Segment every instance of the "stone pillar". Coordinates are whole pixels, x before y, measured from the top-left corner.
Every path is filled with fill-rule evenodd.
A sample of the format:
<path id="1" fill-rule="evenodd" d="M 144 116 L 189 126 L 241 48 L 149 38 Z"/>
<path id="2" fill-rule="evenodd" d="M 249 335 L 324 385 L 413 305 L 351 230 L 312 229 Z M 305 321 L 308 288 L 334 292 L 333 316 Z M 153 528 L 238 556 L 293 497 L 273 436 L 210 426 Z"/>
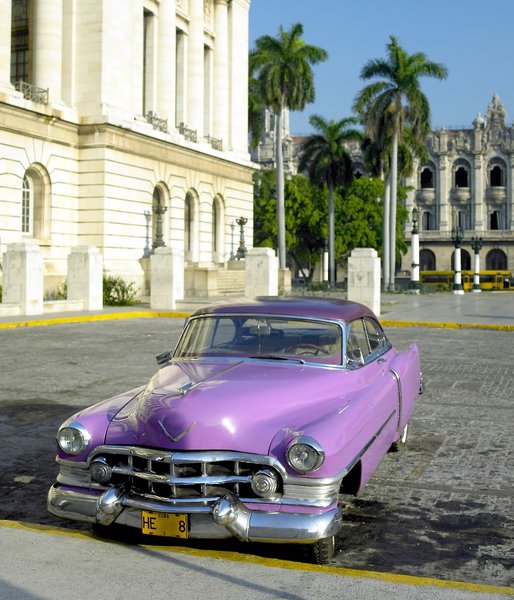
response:
<path id="1" fill-rule="evenodd" d="M 216 36 L 214 50 L 214 91 L 213 114 L 213 137 L 223 140 L 224 146 L 228 145 L 229 98 L 228 43 L 228 13 L 227 0 L 215 0 L 215 13 L 214 17 L 215 21 L 214 27 Z"/>
<path id="2" fill-rule="evenodd" d="M 187 104 L 187 125 L 191 128 L 197 131 L 198 140 L 202 140 L 204 133 L 204 126 L 203 122 L 204 108 L 204 42 L 203 38 L 204 32 L 204 4 L 203 0 L 189 0 L 189 18 L 190 16 L 188 43 Z"/>
<path id="3" fill-rule="evenodd" d="M 155 249 L 154 253 L 151 257 L 151 283 L 150 308 L 158 310 L 172 310 L 176 308 L 176 301 L 184 299 L 184 256 L 182 251 L 167 247 L 160 247 Z"/>
<path id="4" fill-rule="evenodd" d="M 44 89 L 49 88 L 49 101 L 53 103 L 62 103 L 62 54 L 63 32 L 63 19 L 62 0 L 39 0 L 35 3 L 34 58 L 34 85 Z"/>
<path id="5" fill-rule="evenodd" d="M 249 0 L 232 0 L 229 9 L 229 25 L 230 39 L 229 43 L 230 53 L 229 57 L 230 69 L 229 132 L 230 136 L 229 147 L 240 155 L 248 156 L 248 121 L 247 117 L 248 111 L 247 93 L 248 79 L 248 48 L 249 8 L 250 4 Z"/>
<path id="6" fill-rule="evenodd" d="M 43 258 L 39 248 L 36 244 L 27 242 L 8 244 L 7 251 L 3 256 L 3 304 L 20 304 L 20 312 L 24 315 L 35 315 L 43 313 Z"/>
<path id="7" fill-rule="evenodd" d="M 14 89 L 10 82 L 11 48 L 11 43 L 12 1 L 7 1 L 5 2 L 0 2 L 0 92 L 13 92 Z"/>
<path id="8" fill-rule="evenodd" d="M 74 248 L 68 256 L 67 287 L 67 296 L 68 300 L 84 302 L 84 310 L 101 310 L 103 307 L 103 262 L 102 257 L 97 247 L 93 246 L 79 246 Z"/>
<path id="9" fill-rule="evenodd" d="M 348 300 L 359 302 L 367 306 L 378 316 L 380 315 L 380 260 L 376 250 L 369 248 L 356 248 L 352 252 L 348 260 L 348 291 L 347 296 Z"/>
<path id="10" fill-rule="evenodd" d="M 168 119 L 168 130 L 175 129 L 175 88 L 176 84 L 175 77 L 176 45 L 176 21 L 175 4 L 174 0 L 161 0 L 159 11 L 158 36 L 158 66 L 157 89 L 157 110 L 159 117 Z"/>
<path id="11" fill-rule="evenodd" d="M 251 248 L 248 252 L 245 260 L 246 264 L 246 274 L 245 297 L 270 296 L 274 296 L 278 295 L 278 259 L 274 251 L 270 248 Z"/>

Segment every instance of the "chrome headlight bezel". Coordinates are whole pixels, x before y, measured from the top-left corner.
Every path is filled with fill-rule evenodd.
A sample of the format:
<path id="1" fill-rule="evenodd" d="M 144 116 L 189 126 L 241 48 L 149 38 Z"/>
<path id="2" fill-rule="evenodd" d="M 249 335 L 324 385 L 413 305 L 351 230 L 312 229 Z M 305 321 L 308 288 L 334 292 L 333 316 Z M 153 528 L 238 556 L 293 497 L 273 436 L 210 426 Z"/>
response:
<path id="1" fill-rule="evenodd" d="M 318 470 L 324 462 L 325 456 L 325 452 L 319 443 L 314 439 L 308 436 L 299 436 L 291 441 L 286 452 L 286 457 L 288 465 L 294 470 L 303 474 L 312 473 Z"/>
<path id="2" fill-rule="evenodd" d="M 60 428 L 56 437 L 57 443 L 60 449 L 66 454 L 73 456 L 81 455 L 87 448 L 90 442 L 91 436 L 87 429 L 81 424 L 77 422 L 73 422 L 65 426 Z"/>

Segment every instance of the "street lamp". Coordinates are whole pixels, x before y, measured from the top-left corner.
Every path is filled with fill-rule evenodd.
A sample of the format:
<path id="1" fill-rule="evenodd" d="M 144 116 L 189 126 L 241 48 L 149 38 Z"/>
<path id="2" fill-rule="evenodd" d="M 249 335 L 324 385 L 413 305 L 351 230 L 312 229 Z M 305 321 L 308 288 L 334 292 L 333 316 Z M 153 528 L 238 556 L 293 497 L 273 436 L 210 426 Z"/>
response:
<path id="1" fill-rule="evenodd" d="M 149 230 L 151 218 L 151 212 L 147 210 L 143 212 L 146 222 L 145 247 L 144 249 L 143 258 L 149 258 L 151 253 L 150 252 L 150 239 Z"/>
<path id="2" fill-rule="evenodd" d="M 412 259 L 412 263 L 411 286 L 411 290 L 418 295 L 420 292 L 420 285 L 419 278 L 420 280 L 419 263 L 419 233 L 418 224 L 419 212 L 417 207 L 414 207 L 412 211 L 412 235 L 411 239 Z"/>
<path id="3" fill-rule="evenodd" d="M 229 260 L 231 261 L 235 260 L 234 247 L 234 233 L 235 225 L 234 221 L 231 221 L 229 225 L 230 225 L 231 233 L 231 249 L 230 256 Z"/>
<path id="4" fill-rule="evenodd" d="M 453 219 L 455 224 L 452 228 L 451 234 L 451 238 L 455 248 L 454 257 L 454 272 L 453 295 L 464 295 L 464 290 L 462 285 L 461 264 L 461 245 L 464 239 L 464 233 L 460 225 Z"/>
<path id="5" fill-rule="evenodd" d="M 240 241 L 236 256 L 237 260 L 246 258 L 247 250 L 245 245 L 244 234 L 244 227 L 248 221 L 248 218 L 241 217 L 235 221 L 240 228 Z"/>
<path id="6" fill-rule="evenodd" d="M 480 283 L 480 260 L 479 253 L 482 246 L 482 239 L 477 236 L 471 238 L 471 245 L 474 252 L 474 268 L 473 283 L 472 292 L 476 293 L 481 292 Z"/>
<path id="7" fill-rule="evenodd" d="M 165 245 L 163 237 L 163 216 L 167 209 L 167 207 L 162 204 L 160 197 L 157 197 L 155 203 L 153 207 L 153 212 L 156 216 L 156 221 L 155 238 L 152 245 L 152 249 L 154 250 L 159 247 L 164 247 Z"/>

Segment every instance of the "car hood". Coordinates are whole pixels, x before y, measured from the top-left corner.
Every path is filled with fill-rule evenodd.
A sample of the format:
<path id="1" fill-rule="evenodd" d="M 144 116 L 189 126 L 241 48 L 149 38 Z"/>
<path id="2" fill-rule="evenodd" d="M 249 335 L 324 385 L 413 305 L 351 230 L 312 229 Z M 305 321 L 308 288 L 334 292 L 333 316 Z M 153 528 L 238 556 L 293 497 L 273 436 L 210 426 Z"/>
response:
<path id="1" fill-rule="evenodd" d="M 338 369 L 309 366 L 290 361 L 286 363 L 258 360 L 245 360 L 238 362 L 219 361 L 207 362 L 199 361 L 177 362 L 163 367 L 150 381 L 145 390 L 128 403 L 113 419 L 108 429 L 105 442 L 109 444 L 137 445 L 175 450 L 231 450 L 262 454 L 268 453 L 272 441 L 279 431 L 294 433 L 302 430 L 307 424 L 340 407 L 343 402 L 341 377 L 348 373 Z"/>

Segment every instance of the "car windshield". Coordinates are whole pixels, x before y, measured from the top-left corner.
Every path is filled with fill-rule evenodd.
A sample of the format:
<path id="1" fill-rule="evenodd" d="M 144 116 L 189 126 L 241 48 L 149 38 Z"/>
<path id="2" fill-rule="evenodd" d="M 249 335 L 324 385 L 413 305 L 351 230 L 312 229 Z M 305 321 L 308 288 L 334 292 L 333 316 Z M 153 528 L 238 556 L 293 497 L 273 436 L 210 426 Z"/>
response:
<path id="1" fill-rule="evenodd" d="M 342 329 L 336 323 L 295 318 L 240 315 L 226 316 L 212 315 L 198 317 L 191 319 L 174 353 L 174 358 L 227 357 L 244 357 L 268 359 L 287 359 L 331 365 L 341 365 Z"/>

